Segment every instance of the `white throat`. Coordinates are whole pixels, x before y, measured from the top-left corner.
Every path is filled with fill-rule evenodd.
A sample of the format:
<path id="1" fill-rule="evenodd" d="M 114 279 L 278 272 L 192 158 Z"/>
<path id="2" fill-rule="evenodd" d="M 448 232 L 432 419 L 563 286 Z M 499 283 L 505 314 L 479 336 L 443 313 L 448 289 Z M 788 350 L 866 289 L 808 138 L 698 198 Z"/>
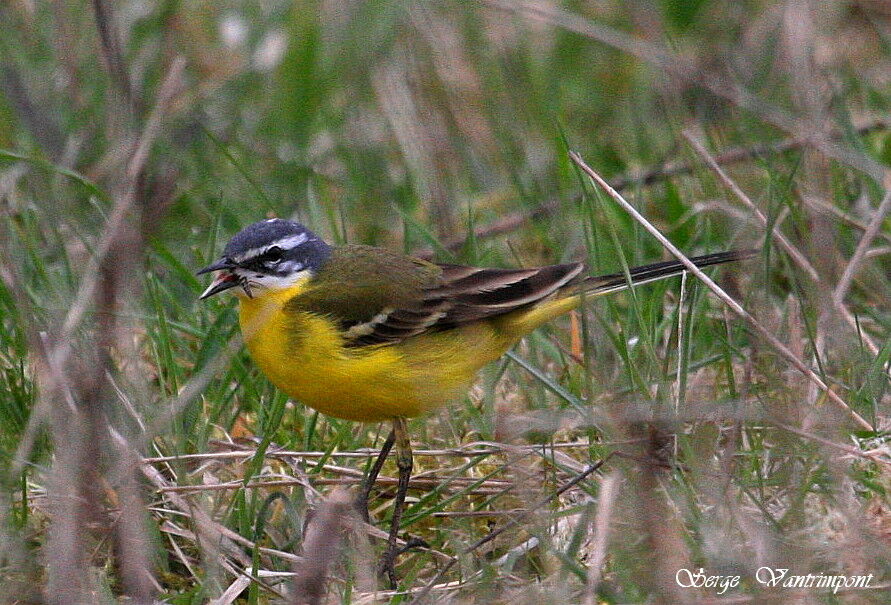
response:
<path id="1" fill-rule="evenodd" d="M 296 271 L 285 276 L 278 276 L 268 275 L 242 269 L 236 269 L 235 272 L 239 277 L 243 278 L 249 292 L 251 292 L 250 296 L 245 292 L 244 288 L 238 288 L 236 294 L 240 297 L 252 297 L 257 296 L 258 291 L 267 290 L 284 290 L 292 287 L 308 279 L 312 276 L 312 272 L 307 269 Z"/>

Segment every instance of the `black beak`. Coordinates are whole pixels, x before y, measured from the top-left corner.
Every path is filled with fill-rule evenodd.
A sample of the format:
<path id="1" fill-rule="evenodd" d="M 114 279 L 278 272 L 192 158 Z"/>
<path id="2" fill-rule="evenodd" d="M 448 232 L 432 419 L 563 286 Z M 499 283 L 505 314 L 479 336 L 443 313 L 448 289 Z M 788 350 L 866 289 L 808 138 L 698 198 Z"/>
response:
<path id="1" fill-rule="evenodd" d="M 230 259 L 223 257 L 218 260 L 212 264 L 197 271 L 195 275 L 199 275 L 215 271 L 235 268 L 235 264 Z"/>
<path id="2" fill-rule="evenodd" d="M 241 284 L 241 280 L 232 270 L 237 266 L 231 260 L 224 257 L 210 265 L 200 270 L 195 274 L 199 275 L 216 271 L 220 272 L 209 286 L 198 298 L 202 300 Z"/>
<path id="3" fill-rule="evenodd" d="M 236 274 L 228 272 L 221 272 L 210 285 L 199 297 L 200 301 L 209 297 L 239 285 L 241 284 L 241 280 Z"/>

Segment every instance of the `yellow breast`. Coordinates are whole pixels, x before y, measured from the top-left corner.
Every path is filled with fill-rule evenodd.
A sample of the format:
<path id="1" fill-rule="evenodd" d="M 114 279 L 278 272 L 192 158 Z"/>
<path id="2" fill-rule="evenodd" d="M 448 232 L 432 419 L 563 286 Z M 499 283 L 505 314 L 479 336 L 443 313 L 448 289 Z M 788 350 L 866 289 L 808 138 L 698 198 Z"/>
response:
<path id="1" fill-rule="evenodd" d="M 327 415 L 357 421 L 379 421 L 399 416 L 412 417 L 451 401 L 465 392 L 482 366 L 500 356 L 514 342 L 506 340 L 489 322 L 476 323 L 452 330 L 411 338 L 397 344 L 362 347 L 345 347 L 335 322 L 319 314 L 285 312 L 284 303 L 301 290 L 299 285 L 286 290 L 270 291 L 254 298 L 240 297 L 240 324 L 247 346 L 256 364 L 273 383 L 291 397 Z"/>

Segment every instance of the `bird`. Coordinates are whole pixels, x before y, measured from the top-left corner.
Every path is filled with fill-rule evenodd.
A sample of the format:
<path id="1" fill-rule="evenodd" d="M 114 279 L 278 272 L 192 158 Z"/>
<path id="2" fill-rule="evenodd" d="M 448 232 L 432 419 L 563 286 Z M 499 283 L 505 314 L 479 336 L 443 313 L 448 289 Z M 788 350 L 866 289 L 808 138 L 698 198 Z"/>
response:
<path id="1" fill-rule="evenodd" d="M 579 306 L 583 300 L 681 274 L 687 269 L 678 261 L 656 262 L 618 273 L 590 276 L 582 261 L 528 268 L 489 268 L 431 262 L 373 246 L 353 244 L 332 246 L 300 223 L 276 217 L 251 224 L 230 238 L 218 260 L 196 272 L 216 274 L 200 300 L 231 290 L 238 297 L 240 329 L 254 364 L 284 393 L 323 414 L 357 422 L 392 421 L 392 429 L 364 483 L 357 504 L 367 520 L 367 499 L 384 462 L 395 444 L 398 482 L 382 571 L 396 587 L 394 564 L 399 525 L 412 469 L 412 450 L 405 419 L 421 416 L 458 398 L 470 388 L 479 369 L 499 358 L 535 328 Z M 743 259 L 753 255 L 753 250 L 733 250 L 689 258 L 699 268 Z"/>

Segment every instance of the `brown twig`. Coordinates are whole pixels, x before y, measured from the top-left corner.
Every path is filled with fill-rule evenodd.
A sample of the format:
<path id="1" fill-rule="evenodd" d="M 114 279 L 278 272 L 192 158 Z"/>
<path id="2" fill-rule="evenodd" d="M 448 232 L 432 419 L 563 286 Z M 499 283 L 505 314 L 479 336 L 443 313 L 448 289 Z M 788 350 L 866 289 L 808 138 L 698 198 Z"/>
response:
<path id="1" fill-rule="evenodd" d="M 133 187 L 128 193 L 119 196 L 101 235 L 95 251 L 83 271 L 80 285 L 67 313 L 52 350 L 46 352 L 44 363 L 48 369 L 41 381 L 42 389 L 49 394 L 64 384 L 64 368 L 71 354 L 75 331 L 84 319 L 95 295 L 99 279 L 99 267 L 122 233 L 130 227 L 126 217 L 136 201 L 136 191 Z M 160 90 L 152 115 L 162 116 L 166 111 L 175 91 L 179 88 L 185 64 L 180 56 L 173 61 Z M 44 418 L 43 404 L 39 400 L 37 411 L 30 418 L 16 453 L 11 473 L 18 474 L 26 460 L 33 442 L 33 437 Z M 136 146 L 137 150 L 145 149 L 158 134 L 159 120 L 150 117 L 145 129 Z M 139 174 L 147 157 L 145 153 L 134 153 L 127 167 L 128 174 Z M 178 399 L 191 392 L 184 388 Z M 31 347 L 39 355 L 43 347 Z M 32 341 L 37 344 L 39 338 Z"/>

